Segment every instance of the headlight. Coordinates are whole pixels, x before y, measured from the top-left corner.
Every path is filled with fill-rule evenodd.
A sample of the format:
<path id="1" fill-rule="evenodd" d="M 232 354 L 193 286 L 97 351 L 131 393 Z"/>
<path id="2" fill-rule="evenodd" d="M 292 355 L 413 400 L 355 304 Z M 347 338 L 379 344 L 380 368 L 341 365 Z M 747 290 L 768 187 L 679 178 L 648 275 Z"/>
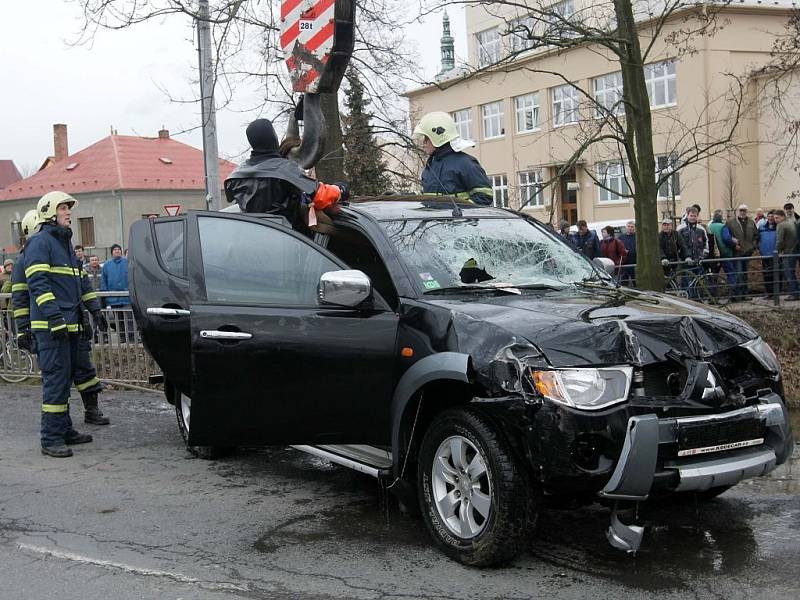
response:
<path id="1" fill-rule="evenodd" d="M 532 370 L 535 387 L 538 393 L 551 400 L 571 407 L 587 410 L 594 410 L 627 400 L 632 376 L 632 367 L 621 366 L 605 368 L 579 368 L 552 370 Z"/>
<path id="2" fill-rule="evenodd" d="M 745 348 L 753 355 L 764 368 L 773 373 L 781 373 L 781 368 L 780 363 L 774 352 L 768 344 L 759 337 L 742 345 Z"/>

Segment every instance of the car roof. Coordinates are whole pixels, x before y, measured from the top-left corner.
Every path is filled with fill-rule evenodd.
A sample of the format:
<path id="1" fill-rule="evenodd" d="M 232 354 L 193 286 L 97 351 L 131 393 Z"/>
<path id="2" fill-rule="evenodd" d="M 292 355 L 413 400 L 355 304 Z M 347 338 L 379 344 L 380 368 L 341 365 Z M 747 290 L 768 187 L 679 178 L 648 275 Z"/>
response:
<path id="1" fill-rule="evenodd" d="M 458 206 L 464 217 L 475 218 L 497 217 L 516 218 L 516 214 L 510 211 L 489 206 L 482 206 L 445 196 L 390 196 L 388 197 L 361 197 L 352 199 L 348 207 L 356 212 L 368 214 L 378 221 L 387 220 L 444 218 L 452 217 L 454 201 Z"/>

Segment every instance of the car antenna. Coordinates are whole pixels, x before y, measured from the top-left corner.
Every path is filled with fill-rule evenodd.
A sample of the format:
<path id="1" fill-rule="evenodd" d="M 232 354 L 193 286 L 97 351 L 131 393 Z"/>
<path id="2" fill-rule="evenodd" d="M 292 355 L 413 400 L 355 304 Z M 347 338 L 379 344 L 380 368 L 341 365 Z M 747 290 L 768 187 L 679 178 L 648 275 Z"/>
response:
<path id="1" fill-rule="evenodd" d="M 445 190 L 445 194 L 449 197 L 451 202 L 453 206 L 452 215 L 453 218 L 463 218 L 463 213 L 461 207 L 457 203 L 454 197 L 436 173 L 431 169 L 430 173 L 431 172 L 437 180 L 441 187 L 441 188 Z"/>

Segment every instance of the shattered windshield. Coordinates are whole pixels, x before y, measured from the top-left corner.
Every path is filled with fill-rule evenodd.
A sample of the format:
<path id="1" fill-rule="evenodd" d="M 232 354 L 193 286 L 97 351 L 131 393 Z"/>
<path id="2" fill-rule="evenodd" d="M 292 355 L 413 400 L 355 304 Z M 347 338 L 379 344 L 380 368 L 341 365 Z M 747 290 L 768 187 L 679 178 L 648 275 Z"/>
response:
<path id="1" fill-rule="evenodd" d="M 440 219 L 386 221 L 381 223 L 403 259 L 426 291 L 464 287 L 563 287 L 592 277 L 594 273 L 590 263 L 562 242 L 521 218 L 448 218 Z"/>

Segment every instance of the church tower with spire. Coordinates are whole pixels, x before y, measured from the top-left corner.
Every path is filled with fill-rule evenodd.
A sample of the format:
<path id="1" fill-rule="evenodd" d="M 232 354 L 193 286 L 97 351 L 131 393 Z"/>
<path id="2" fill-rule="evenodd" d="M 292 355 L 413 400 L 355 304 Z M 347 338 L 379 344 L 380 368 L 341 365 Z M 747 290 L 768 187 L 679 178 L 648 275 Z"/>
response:
<path id="1" fill-rule="evenodd" d="M 448 72 L 453 70 L 455 66 L 454 47 L 454 39 L 451 34 L 450 29 L 450 22 L 446 10 L 443 16 L 443 34 L 440 41 L 441 45 L 441 69 L 437 77 L 445 76 Z"/>

